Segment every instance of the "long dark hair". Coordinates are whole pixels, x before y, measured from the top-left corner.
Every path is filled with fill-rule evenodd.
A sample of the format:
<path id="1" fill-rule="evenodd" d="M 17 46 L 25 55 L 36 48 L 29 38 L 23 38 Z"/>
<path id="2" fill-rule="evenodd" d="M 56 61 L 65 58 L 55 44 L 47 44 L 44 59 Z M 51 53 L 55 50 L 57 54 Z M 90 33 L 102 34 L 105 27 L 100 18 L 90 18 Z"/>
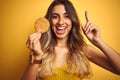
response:
<path id="1" fill-rule="evenodd" d="M 79 21 L 80 22 L 77 15 L 75 8 L 74 8 L 72 3 L 68 0 L 56 0 L 54 1 L 53 1 L 51 5 L 49 7 L 47 12 L 45 16 L 49 21 L 50 23 L 50 27 L 51 27 L 52 23 L 51 25 L 51 21 L 52 11 L 54 6 L 59 5 L 61 4 L 65 6 L 66 11 L 68 14 L 72 22 L 72 28 L 69 34 L 68 40 L 67 41 L 67 45 L 69 50 L 68 59 L 67 57 L 68 69 L 66 71 L 69 73 L 75 74 L 77 76 L 81 78 L 84 77 L 89 76 L 90 72 L 89 64 L 87 59 L 84 53 L 85 53 L 85 50 L 86 44 L 83 37 L 81 27 L 80 29 L 80 25 Z M 49 30 L 49 31 L 43 34 L 41 38 L 41 42 L 42 48 L 44 52 L 45 55 L 46 53 L 46 57 L 43 59 L 43 63 L 40 71 L 40 74 L 42 77 L 45 76 L 52 74 L 53 74 L 54 70 L 53 72 L 54 67 L 52 65 L 54 61 L 55 56 L 54 52 L 54 48 L 57 43 L 56 37 L 54 33 L 51 28 Z M 45 69 L 48 68 L 47 65 L 48 67 L 49 65 L 49 69 Z M 49 72 L 47 73 L 44 72 Z"/>

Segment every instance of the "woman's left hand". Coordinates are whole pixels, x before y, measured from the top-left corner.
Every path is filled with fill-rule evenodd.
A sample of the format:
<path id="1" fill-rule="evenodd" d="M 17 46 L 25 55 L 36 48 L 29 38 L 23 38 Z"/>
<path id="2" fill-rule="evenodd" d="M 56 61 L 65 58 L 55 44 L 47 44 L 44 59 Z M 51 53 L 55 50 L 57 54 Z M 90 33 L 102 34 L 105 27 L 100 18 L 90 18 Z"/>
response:
<path id="1" fill-rule="evenodd" d="M 94 44 L 96 44 L 100 39 L 100 31 L 98 27 L 98 26 L 95 25 L 90 19 L 88 15 L 87 10 L 85 13 L 86 23 L 87 24 L 83 25 L 82 26 L 83 31 L 88 39 L 89 40 Z"/>

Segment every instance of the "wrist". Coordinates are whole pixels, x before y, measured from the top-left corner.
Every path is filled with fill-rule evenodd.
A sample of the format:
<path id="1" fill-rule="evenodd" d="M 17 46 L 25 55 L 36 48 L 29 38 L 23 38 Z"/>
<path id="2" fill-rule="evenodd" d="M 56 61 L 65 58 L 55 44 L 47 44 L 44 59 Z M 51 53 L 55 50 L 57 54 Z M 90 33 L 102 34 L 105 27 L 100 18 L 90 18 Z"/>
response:
<path id="1" fill-rule="evenodd" d="M 41 64 L 42 62 L 42 56 L 38 56 L 30 55 L 29 58 L 29 62 L 32 64 Z"/>
<path id="2" fill-rule="evenodd" d="M 96 39 L 90 42 L 93 42 L 91 43 L 97 46 L 98 45 L 103 41 L 99 38 L 100 39 Z"/>
<path id="3" fill-rule="evenodd" d="M 101 47 L 104 43 L 100 38 L 95 44 L 97 47 Z"/>
<path id="4" fill-rule="evenodd" d="M 33 55 L 35 61 L 36 60 L 41 60 L 42 58 L 42 54 L 38 55 Z"/>

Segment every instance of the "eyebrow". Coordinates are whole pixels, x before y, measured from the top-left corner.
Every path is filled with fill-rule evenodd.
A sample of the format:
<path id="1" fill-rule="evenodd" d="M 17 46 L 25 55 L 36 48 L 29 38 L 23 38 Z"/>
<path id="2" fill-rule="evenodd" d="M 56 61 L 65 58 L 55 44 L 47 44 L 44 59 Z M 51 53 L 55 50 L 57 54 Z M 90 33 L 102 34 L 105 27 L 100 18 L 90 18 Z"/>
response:
<path id="1" fill-rule="evenodd" d="M 54 13 L 51 14 L 54 15 L 58 15 L 60 14 Z"/>
<path id="2" fill-rule="evenodd" d="M 60 15 L 57 13 L 51 13 L 54 15 Z M 63 14 L 67 14 L 69 13 L 65 13 Z"/>

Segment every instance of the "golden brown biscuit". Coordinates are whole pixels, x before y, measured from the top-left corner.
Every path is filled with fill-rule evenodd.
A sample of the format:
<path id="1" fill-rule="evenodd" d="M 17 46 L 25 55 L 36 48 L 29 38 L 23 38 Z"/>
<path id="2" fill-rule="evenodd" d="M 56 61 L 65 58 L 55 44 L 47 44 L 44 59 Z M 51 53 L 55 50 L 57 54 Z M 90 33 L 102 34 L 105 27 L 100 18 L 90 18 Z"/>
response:
<path id="1" fill-rule="evenodd" d="M 43 33 L 47 32 L 50 26 L 49 21 L 45 18 L 41 18 L 37 19 L 34 26 L 36 30 L 37 31 L 41 31 L 39 32 Z"/>

